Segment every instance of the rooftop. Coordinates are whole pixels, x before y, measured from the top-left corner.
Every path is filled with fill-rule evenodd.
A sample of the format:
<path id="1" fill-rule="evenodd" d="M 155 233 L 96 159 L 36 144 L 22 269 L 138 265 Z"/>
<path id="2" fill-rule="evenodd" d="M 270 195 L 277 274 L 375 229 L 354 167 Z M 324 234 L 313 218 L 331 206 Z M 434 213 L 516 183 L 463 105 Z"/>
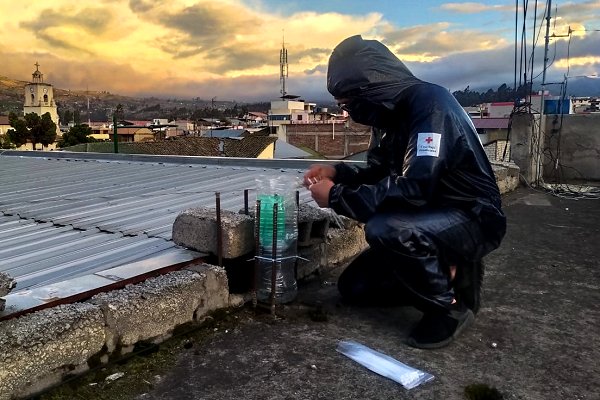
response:
<path id="1" fill-rule="evenodd" d="M 598 201 L 566 199 L 524 187 L 502 198 L 508 218 L 508 232 L 500 248 L 487 257 L 482 307 L 473 325 L 457 340 L 446 348 L 438 350 L 419 350 L 408 347 L 403 342 L 420 314 L 410 307 L 354 307 L 340 302 L 334 283 L 339 270 L 302 284 L 298 301 L 284 309 L 278 318 L 247 308 L 233 309 L 210 321 L 200 330 L 184 332 L 148 354 L 133 357 L 127 364 L 113 364 L 51 392 L 55 396 L 82 396 L 90 400 L 106 398 L 147 399 L 259 399 L 491 399 L 500 397 L 465 397 L 465 391 L 477 384 L 497 389 L 506 400 L 595 399 L 600 397 L 599 365 L 600 339 L 596 332 L 600 316 L 597 305 L 600 301 L 597 241 L 600 237 L 600 206 Z M 355 340 L 411 366 L 433 374 L 435 379 L 409 391 L 398 384 L 366 369 L 335 351 L 339 340 Z M 104 379 L 114 373 L 124 374 L 114 382 Z"/>
<path id="2" fill-rule="evenodd" d="M 465 387 L 476 382 L 496 387 L 509 399 L 592 399 L 600 394 L 597 378 L 600 343 L 594 329 L 598 322 L 597 305 L 600 299 L 596 244 L 599 238 L 600 208 L 597 201 L 568 199 L 524 188 L 503 197 L 509 232 L 500 248 L 488 256 L 483 305 L 474 325 L 449 347 L 432 352 L 409 348 L 402 342 L 420 315 L 410 307 L 354 307 L 341 303 L 334 283 L 343 265 L 301 283 L 298 300 L 278 311 L 277 318 L 248 306 L 232 308 L 206 319 L 205 325 L 177 328 L 172 339 L 154 348 L 150 341 L 139 347 L 126 334 L 135 323 L 144 329 L 156 320 L 158 326 L 176 310 L 191 307 L 190 316 L 209 309 L 216 300 L 208 296 L 195 306 L 193 294 L 214 284 L 198 280 L 213 273 L 203 268 L 198 276 L 189 271 L 165 277 L 178 300 L 173 306 L 155 301 L 157 281 L 149 281 L 147 286 L 133 285 L 111 300 L 101 295 L 92 301 L 44 311 L 0 323 L 0 349 L 12 352 L 0 360 L 0 377 L 5 363 L 37 377 L 36 365 L 49 365 L 49 353 L 32 360 L 37 348 L 72 351 L 79 356 L 69 363 L 90 365 L 81 354 L 95 354 L 116 335 L 124 335 L 134 354 L 128 363 L 109 363 L 41 398 L 214 399 L 236 398 L 303 399 L 463 398 Z M 19 285 L 12 298 L 24 296 L 26 283 L 44 275 L 51 280 L 78 264 L 85 267 L 97 260 L 99 265 L 123 261 L 111 271 L 129 264 L 136 272 L 145 271 L 150 259 L 164 266 L 174 265 L 170 255 L 155 257 L 163 251 L 181 252 L 181 257 L 195 258 L 198 254 L 172 245 L 170 227 L 181 209 L 214 204 L 215 191 L 220 191 L 222 208 L 236 212 L 243 207 L 243 192 L 258 174 L 299 178 L 312 160 L 253 160 L 224 158 L 51 152 L 5 152 L 0 155 L 0 207 L 3 217 L 0 233 L 0 254 L 12 254 L 0 261 L 0 271 L 46 264 L 44 268 L 16 277 Z M 335 349 L 341 339 L 351 339 L 385 353 L 405 363 L 433 374 L 436 379 L 409 391 L 340 355 Z M 122 251 L 86 252 L 88 243 L 111 236 L 108 242 L 131 241 Z M 99 270 L 104 279 L 119 279 L 116 273 Z M 61 346 L 43 338 L 55 331 Z M 309 193 L 301 190 L 300 203 L 311 203 Z M 125 325 L 123 315 L 143 315 Z M 1 378 L 0 399 L 6 386 L 10 379 Z M 33 317 L 45 315 L 47 327 Z M 137 246 L 144 251 L 155 251 L 138 257 Z M 341 246 L 348 248 L 352 245 L 342 237 Z M 115 373 L 122 377 L 114 381 L 106 378 Z M 95 315 L 92 323 L 80 313 Z M 125 298 L 135 301 L 129 309 Z M 3 235 L 15 232 L 6 242 Z"/>

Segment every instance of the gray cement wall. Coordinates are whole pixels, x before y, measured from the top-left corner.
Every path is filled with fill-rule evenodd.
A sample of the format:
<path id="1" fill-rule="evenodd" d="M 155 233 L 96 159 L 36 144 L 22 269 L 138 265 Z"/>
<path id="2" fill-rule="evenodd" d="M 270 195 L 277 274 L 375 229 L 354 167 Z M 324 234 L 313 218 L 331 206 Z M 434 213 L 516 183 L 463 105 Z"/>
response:
<path id="1" fill-rule="evenodd" d="M 562 127 L 560 115 L 546 115 L 545 142 L 544 177 L 547 181 L 582 180 L 591 180 L 596 181 L 600 180 L 600 114 L 575 114 L 562 116 Z"/>
<path id="2" fill-rule="evenodd" d="M 176 327 L 187 322 L 200 321 L 212 311 L 231 306 L 226 275 L 224 269 L 204 264 L 150 279 L 140 284 L 128 286 L 124 289 L 100 294 L 86 302 L 59 306 L 29 314 L 11 320 L 0 322 L 0 400 L 5 400 L 27 396 L 59 382 L 64 375 L 85 372 L 91 357 L 104 361 L 108 361 L 108 354 L 125 353 L 132 350 L 135 343 L 141 340 L 158 342 L 168 338 Z"/>
<path id="3" fill-rule="evenodd" d="M 539 133 L 539 115 L 523 114 L 515 114 L 513 118 L 512 126 L 510 135 L 511 149 L 511 160 L 520 168 L 520 172 L 527 181 L 531 183 L 535 182 L 540 174 L 538 166 L 541 162 L 541 153 L 543 149 L 543 144 L 540 140 Z"/>

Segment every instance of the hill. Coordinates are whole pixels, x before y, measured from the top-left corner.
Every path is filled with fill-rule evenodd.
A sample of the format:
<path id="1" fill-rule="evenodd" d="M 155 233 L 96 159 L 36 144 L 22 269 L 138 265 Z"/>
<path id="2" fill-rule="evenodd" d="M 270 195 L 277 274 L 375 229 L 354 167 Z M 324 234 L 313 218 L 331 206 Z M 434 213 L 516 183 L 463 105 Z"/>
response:
<path id="1" fill-rule="evenodd" d="M 214 110 L 217 115 L 227 110 L 241 110 L 242 105 L 233 101 L 217 101 L 197 99 L 172 99 L 155 97 L 139 98 L 119 95 L 104 91 L 68 90 L 54 87 L 54 94 L 60 117 L 66 111 L 79 114 L 83 123 L 88 119 L 95 121 L 107 121 L 111 118 L 112 112 L 118 104 L 123 105 L 124 119 L 141 120 L 149 120 L 155 118 L 165 118 L 172 119 L 189 118 L 197 111 L 206 111 Z M 30 82 L 12 79 L 0 75 L 0 115 L 5 115 L 12 111 L 17 113 L 22 112 L 24 91 L 24 86 Z M 243 106 L 249 110 L 267 112 L 269 103 L 244 104 Z"/>

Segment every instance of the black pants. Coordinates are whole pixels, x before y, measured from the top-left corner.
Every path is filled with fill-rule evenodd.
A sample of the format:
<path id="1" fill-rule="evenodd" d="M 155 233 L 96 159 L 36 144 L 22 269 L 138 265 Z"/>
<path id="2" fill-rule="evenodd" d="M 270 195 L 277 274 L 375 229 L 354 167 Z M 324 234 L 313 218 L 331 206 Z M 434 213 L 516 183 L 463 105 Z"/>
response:
<path id="1" fill-rule="evenodd" d="M 454 297 L 449 274 L 449 265 L 455 265 L 459 268 L 467 268 L 498 246 L 505 232 L 505 217 L 500 213 L 492 213 L 475 216 L 458 209 L 444 208 L 446 209 L 429 209 L 418 212 L 389 212 L 377 214 L 369 220 L 365 227 L 366 240 L 371 247 L 357 257 L 346 269 L 339 278 L 338 285 L 339 290 L 344 299 L 353 303 L 376 304 L 393 304 L 409 302 L 424 312 L 438 312 L 447 310 Z"/>

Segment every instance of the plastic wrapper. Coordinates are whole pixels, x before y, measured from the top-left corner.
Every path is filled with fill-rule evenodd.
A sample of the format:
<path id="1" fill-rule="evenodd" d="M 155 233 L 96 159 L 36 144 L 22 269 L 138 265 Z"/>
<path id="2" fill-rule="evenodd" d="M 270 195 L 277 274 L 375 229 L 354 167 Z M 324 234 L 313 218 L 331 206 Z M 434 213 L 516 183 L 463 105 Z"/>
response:
<path id="1" fill-rule="evenodd" d="M 258 236 L 259 248 L 256 256 L 259 261 L 259 268 L 257 279 L 257 298 L 261 301 L 269 301 L 271 296 L 273 262 L 275 262 L 275 302 L 280 303 L 286 303 L 292 301 L 297 295 L 297 283 L 295 277 L 295 265 L 297 254 L 298 227 L 297 222 L 298 209 L 296 199 L 297 182 L 286 177 L 271 177 L 261 176 L 256 179 L 257 193 L 257 200 L 260 200 L 260 213 L 255 214 L 261 219 L 254 222 L 259 224 Z M 276 243 L 276 251 L 273 255 L 273 241 L 275 237 Z M 276 212 L 277 222 L 274 226 L 274 212 Z M 276 227 L 276 232 L 274 236 L 274 227 Z"/>
<path id="2" fill-rule="evenodd" d="M 356 342 L 350 341 L 342 341 L 338 344 L 337 351 L 343 354 L 374 372 L 397 382 L 407 389 L 411 389 L 425 382 L 432 380 L 434 376 L 430 374 L 409 366 L 391 357 L 376 351 Z"/>

